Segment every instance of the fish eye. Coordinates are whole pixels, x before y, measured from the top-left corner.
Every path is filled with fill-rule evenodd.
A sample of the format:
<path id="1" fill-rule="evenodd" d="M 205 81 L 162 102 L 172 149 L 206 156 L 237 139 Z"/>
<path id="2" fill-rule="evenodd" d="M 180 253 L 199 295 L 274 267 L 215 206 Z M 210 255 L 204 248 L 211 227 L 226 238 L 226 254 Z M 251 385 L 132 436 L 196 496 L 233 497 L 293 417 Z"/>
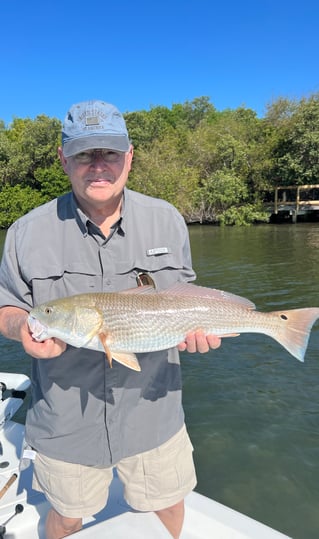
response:
<path id="1" fill-rule="evenodd" d="M 48 315 L 52 313 L 53 309 L 50 307 L 46 307 L 44 311 L 46 315 L 47 313 Z"/>

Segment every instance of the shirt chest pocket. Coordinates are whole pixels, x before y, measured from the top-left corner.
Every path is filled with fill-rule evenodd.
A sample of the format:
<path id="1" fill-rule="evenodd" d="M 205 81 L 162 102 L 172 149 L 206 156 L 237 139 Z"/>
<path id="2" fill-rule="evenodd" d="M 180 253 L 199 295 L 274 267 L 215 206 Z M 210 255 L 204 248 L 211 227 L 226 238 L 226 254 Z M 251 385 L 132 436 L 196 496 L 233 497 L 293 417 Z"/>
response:
<path id="1" fill-rule="evenodd" d="M 123 260 L 117 263 L 115 279 L 116 281 L 115 286 L 119 289 L 133 288 L 137 286 L 138 274 L 149 274 L 156 286 L 159 290 L 164 289 L 182 278 L 184 265 L 181 253 L 177 252 L 161 252 L 135 256 L 134 260 Z"/>
<path id="2" fill-rule="evenodd" d="M 101 286 L 101 269 L 99 265 L 94 263 L 94 260 L 82 259 L 84 260 L 74 261 L 64 265 L 50 264 L 44 263 L 34 270 L 31 277 L 31 283 L 33 294 L 34 304 L 40 304 L 49 300 L 81 293 L 91 292 L 99 290 Z"/>

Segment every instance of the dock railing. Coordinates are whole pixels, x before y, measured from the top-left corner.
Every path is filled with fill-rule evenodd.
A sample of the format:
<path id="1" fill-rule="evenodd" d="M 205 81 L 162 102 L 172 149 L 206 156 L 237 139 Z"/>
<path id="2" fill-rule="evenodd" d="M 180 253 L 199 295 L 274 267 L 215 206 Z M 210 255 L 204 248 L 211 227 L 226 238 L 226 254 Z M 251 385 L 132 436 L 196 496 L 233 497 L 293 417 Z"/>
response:
<path id="1" fill-rule="evenodd" d="M 274 213 L 277 215 L 280 209 L 282 210 L 282 206 L 287 206 L 287 210 L 289 208 L 292 215 L 293 221 L 297 219 L 297 216 L 301 208 L 304 210 L 314 210 L 319 208 L 319 199 L 315 200 L 310 197 L 302 193 L 304 191 L 314 190 L 318 190 L 317 197 L 319 194 L 319 184 L 310 184 L 308 185 L 279 186 L 275 187 Z M 289 197 L 287 197 L 287 191 L 296 191 L 295 197 L 291 197 L 291 192 Z M 279 196 L 282 191 L 282 197 Z"/>

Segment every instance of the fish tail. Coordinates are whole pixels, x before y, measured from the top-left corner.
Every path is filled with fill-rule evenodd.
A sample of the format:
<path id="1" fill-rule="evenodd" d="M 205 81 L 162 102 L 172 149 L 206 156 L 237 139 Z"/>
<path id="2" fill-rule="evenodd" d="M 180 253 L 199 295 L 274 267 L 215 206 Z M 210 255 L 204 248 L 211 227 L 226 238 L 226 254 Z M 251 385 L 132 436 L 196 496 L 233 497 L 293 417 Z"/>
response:
<path id="1" fill-rule="evenodd" d="M 278 311 L 271 314 L 279 316 L 280 323 L 276 330 L 272 332 L 270 336 L 276 340 L 294 356 L 300 361 L 304 361 L 304 357 L 307 347 L 312 326 L 319 317 L 319 308 L 305 308 L 301 309 L 295 309 L 284 311 Z"/>

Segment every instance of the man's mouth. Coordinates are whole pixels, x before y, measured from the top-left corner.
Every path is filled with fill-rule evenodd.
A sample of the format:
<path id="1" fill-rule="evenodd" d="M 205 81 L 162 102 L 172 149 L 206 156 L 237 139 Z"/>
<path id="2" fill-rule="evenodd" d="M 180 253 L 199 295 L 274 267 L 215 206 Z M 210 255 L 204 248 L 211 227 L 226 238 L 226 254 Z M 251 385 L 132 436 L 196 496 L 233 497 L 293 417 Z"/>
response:
<path id="1" fill-rule="evenodd" d="M 90 179 L 88 183 L 92 186 L 105 186 L 113 184 L 113 181 L 109 179 L 105 178 L 96 178 L 94 179 Z"/>
<path id="2" fill-rule="evenodd" d="M 89 182 L 94 183 L 102 183 L 104 182 L 111 183 L 113 182 L 113 178 L 109 177 L 106 177 L 101 176 L 97 177 L 92 177 L 88 179 Z"/>

